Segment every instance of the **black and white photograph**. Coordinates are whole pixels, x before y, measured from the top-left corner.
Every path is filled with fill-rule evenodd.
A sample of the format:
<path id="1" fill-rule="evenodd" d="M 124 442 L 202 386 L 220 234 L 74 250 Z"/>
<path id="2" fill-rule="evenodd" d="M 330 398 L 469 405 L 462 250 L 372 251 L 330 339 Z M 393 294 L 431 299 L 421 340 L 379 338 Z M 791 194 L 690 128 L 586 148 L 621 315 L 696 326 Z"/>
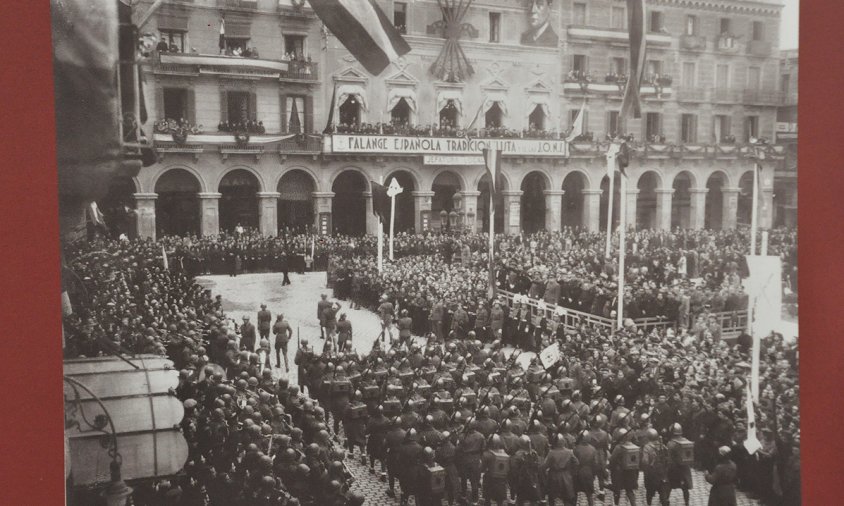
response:
<path id="1" fill-rule="evenodd" d="M 361 505 L 798 506 L 801 502 L 797 191 L 798 0 L 51 0 L 61 283 L 66 503 L 71 506 L 351 506 Z"/>

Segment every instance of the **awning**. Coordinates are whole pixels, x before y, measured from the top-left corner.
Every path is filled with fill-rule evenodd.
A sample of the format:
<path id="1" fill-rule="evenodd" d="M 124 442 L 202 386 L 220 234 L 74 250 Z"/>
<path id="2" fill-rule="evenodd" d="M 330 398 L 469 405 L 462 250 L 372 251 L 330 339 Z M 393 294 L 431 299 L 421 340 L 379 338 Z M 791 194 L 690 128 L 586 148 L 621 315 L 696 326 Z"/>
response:
<path id="1" fill-rule="evenodd" d="M 437 112 L 441 111 L 445 106 L 449 100 L 453 100 L 461 116 L 463 112 L 462 103 L 462 91 L 460 90 L 449 89 L 439 90 L 437 97 Z"/>
<path id="2" fill-rule="evenodd" d="M 401 99 L 404 98 L 410 108 L 415 113 L 417 109 L 416 100 L 416 94 L 414 89 L 410 88 L 394 88 L 389 90 L 387 110 L 391 112 Z"/>
<path id="3" fill-rule="evenodd" d="M 338 98 L 336 102 L 337 106 L 338 107 L 343 104 L 349 97 L 354 96 L 360 104 L 363 111 L 367 110 L 365 89 L 360 84 L 343 84 L 338 87 Z"/>
<path id="4" fill-rule="evenodd" d="M 493 105 L 497 103 L 502 112 L 505 116 L 507 115 L 506 94 L 505 90 L 494 90 L 490 91 L 486 91 L 484 100 L 483 111 L 486 114 Z"/>

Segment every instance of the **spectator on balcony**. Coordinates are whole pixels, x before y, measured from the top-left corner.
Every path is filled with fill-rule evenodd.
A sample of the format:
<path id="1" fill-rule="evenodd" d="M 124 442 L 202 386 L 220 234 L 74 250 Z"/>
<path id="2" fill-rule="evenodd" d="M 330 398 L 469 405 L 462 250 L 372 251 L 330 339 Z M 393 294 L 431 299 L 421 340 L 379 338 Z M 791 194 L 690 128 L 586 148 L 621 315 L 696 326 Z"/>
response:
<path id="1" fill-rule="evenodd" d="M 156 50 L 160 52 L 168 52 L 169 50 L 168 42 L 162 39 L 158 43 L 156 47 Z"/>
<path id="2" fill-rule="evenodd" d="M 180 51 L 179 47 L 174 43 L 171 43 L 169 47 L 169 52 L 174 53 L 179 53 Z"/>

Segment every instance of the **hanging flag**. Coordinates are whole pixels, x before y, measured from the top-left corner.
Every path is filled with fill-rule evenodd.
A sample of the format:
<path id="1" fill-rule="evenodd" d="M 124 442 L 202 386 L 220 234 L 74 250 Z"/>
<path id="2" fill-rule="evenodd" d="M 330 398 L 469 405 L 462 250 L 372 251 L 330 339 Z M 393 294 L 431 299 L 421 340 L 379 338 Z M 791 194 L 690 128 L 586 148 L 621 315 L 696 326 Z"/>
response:
<path id="1" fill-rule="evenodd" d="M 645 65 L 646 39 L 644 27 L 645 13 L 645 0 L 627 0 L 627 5 L 629 28 L 630 72 L 625 90 L 619 117 L 624 118 L 632 107 L 634 118 L 641 118 L 641 103 L 639 93 Z"/>
<path id="2" fill-rule="evenodd" d="M 616 157 L 616 161 L 620 172 L 622 176 L 626 178 L 627 176 L 625 169 L 629 166 L 630 156 L 630 150 L 627 142 L 623 141 L 619 147 L 619 150 Z"/>
<path id="3" fill-rule="evenodd" d="M 483 154 L 486 168 L 490 176 L 491 188 L 491 192 L 495 193 L 500 190 L 501 182 L 501 165 L 502 149 L 495 150 L 487 148 L 483 148 Z"/>
<path id="4" fill-rule="evenodd" d="M 374 0 L 310 0 L 310 4 L 319 18 L 344 46 L 364 67 L 367 71 L 374 75 L 380 74 L 389 64 L 410 51 L 411 48 Z"/>
<path id="5" fill-rule="evenodd" d="M 220 22 L 219 41 L 219 48 L 222 53 L 226 48 L 225 24 L 224 17 Z"/>
<path id="6" fill-rule="evenodd" d="M 164 246 L 163 244 L 161 248 L 162 250 L 163 266 L 165 270 L 169 270 L 169 263 L 166 251 L 165 250 Z"/>
<path id="7" fill-rule="evenodd" d="M 466 138 L 468 138 L 468 133 L 472 128 L 473 130 L 474 126 L 478 119 L 481 114 L 483 107 L 483 101 L 482 101 L 479 106 L 473 118 L 465 130 L 466 134 Z"/>
<path id="8" fill-rule="evenodd" d="M 744 445 L 749 454 L 752 455 L 762 447 L 762 446 L 757 437 L 757 429 L 755 419 L 755 412 L 753 404 L 753 399 L 750 384 L 748 384 L 745 392 L 746 398 L 747 428 L 747 438 L 744 442 Z"/>
<path id="9" fill-rule="evenodd" d="M 88 217 L 93 224 L 98 226 L 105 227 L 105 219 L 103 213 L 99 209 L 96 201 L 92 201 L 88 207 Z"/>
<path id="10" fill-rule="evenodd" d="M 578 113 L 573 123 L 570 131 L 566 138 L 566 142 L 571 142 L 575 140 L 578 136 L 585 134 L 586 132 L 584 121 L 585 113 L 585 100 L 584 100 Z"/>
<path id="11" fill-rule="evenodd" d="M 332 97 L 330 103 L 329 113 L 327 122 L 326 126 L 323 131 L 323 134 L 332 134 L 334 131 L 334 113 L 336 102 L 336 85 L 335 85 L 332 93 Z"/>
<path id="12" fill-rule="evenodd" d="M 389 216 L 390 202 L 390 197 L 388 196 L 387 189 L 382 185 L 373 181 L 370 181 L 373 201 L 373 213 L 378 216 L 382 223 L 386 223 Z"/>

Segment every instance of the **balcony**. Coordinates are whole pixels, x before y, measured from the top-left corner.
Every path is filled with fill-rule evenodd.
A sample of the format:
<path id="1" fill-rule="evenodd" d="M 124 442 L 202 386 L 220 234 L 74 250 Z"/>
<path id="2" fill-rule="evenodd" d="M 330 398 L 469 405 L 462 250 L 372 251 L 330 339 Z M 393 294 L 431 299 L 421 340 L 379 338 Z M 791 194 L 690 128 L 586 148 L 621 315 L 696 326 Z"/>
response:
<path id="1" fill-rule="evenodd" d="M 750 40 L 747 45 L 747 54 L 757 57 L 766 57 L 771 56 L 772 52 L 772 45 L 769 41 L 755 40 Z"/>
<path id="2" fill-rule="evenodd" d="M 316 18 L 315 14 L 306 1 L 301 5 L 297 5 L 291 0 L 278 0 L 277 7 L 277 12 L 283 16 L 302 19 Z"/>
<path id="3" fill-rule="evenodd" d="M 258 0 L 217 0 L 217 4 L 218 8 L 222 9 L 231 10 L 254 11 L 258 10 Z"/>
<path id="4" fill-rule="evenodd" d="M 740 103 L 742 99 L 741 92 L 742 91 L 728 88 L 713 88 L 711 95 L 711 101 L 718 103 L 728 103 L 726 104 Z"/>
<path id="5" fill-rule="evenodd" d="M 733 54 L 738 52 L 739 49 L 738 38 L 730 34 L 722 34 L 716 39 L 715 50 L 722 53 L 726 53 Z"/>
<path id="6" fill-rule="evenodd" d="M 615 43 L 622 43 L 626 45 L 629 43 L 629 34 L 627 30 L 623 29 L 615 29 L 603 27 L 596 27 L 580 25 L 570 25 L 567 31 L 569 38 L 596 41 L 603 41 Z M 672 39 L 671 34 L 661 33 L 647 33 L 646 40 L 648 45 L 657 46 L 670 46 Z"/>
<path id="7" fill-rule="evenodd" d="M 572 70 L 563 76 L 563 91 L 567 94 L 597 94 L 606 95 L 610 98 L 620 98 L 626 86 L 627 77 L 614 74 L 607 74 L 603 80 L 598 80 L 588 72 Z M 666 75 L 651 75 L 644 78 L 640 87 L 640 95 L 644 98 L 651 98 L 662 99 L 672 94 L 673 77 Z"/>
<path id="8" fill-rule="evenodd" d="M 676 97 L 679 102 L 695 103 L 696 102 L 704 102 L 708 100 L 708 90 L 703 88 L 693 88 L 682 87 L 676 90 Z"/>
<path id="9" fill-rule="evenodd" d="M 783 101 L 783 93 L 776 91 L 765 91 L 759 90 L 747 89 L 743 91 L 742 98 L 742 102 L 746 105 L 781 105 Z"/>
<path id="10" fill-rule="evenodd" d="M 706 50 L 706 38 L 702 36 L 694 35 L 682 35 L 680 38 L 680 48 L 687 50 Z"/>
<path id="11" fill-rule="evenodd" d="M 302 134 L 283 140 L 279 143 L 279 153 L 283 160 L 289 154 L 305 154 L 316 155 L 322 152 L 323 140 L 321 136 L 317 135 L 300 135 Z"/>
<path id="12" fill-rule="evenodd" d="M 209 55 L 181 53 L 162 53 L 157 54 L 152 68 L 155 74 L 187 76 L 215 75 L 248 80 L 275 79 L 284 81 L 307 82 L 314 82 L 318 80 L 319 72 L 317 62 L 305 62 L 276 60 L 219 55 Z"/>

